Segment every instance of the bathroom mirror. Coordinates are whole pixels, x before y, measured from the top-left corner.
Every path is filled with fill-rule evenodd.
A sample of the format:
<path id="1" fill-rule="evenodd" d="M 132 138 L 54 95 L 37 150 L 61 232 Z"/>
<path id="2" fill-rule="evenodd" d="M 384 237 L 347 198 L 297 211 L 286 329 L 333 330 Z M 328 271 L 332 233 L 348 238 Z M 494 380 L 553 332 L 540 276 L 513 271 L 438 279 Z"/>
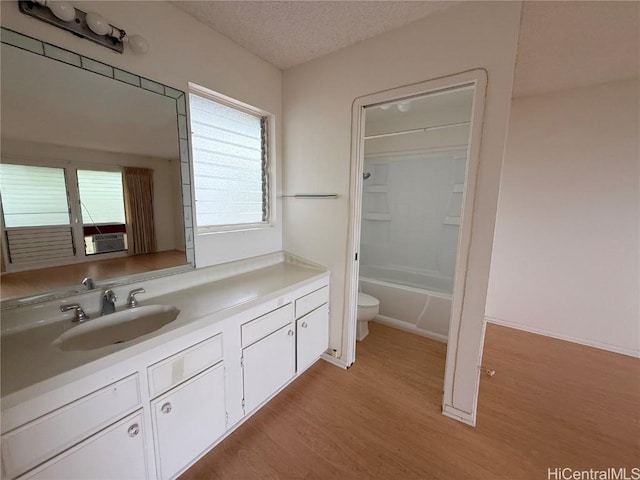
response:
<path id="1" fill-rule="evenodd" d="M 3 28 L 1 50 L 2 65 L 1 76 L 1 146 L 0 185 L 2 197 L 2 261 L 1 296 L 3 308 L 85 292 L 91 285 L 81 285 L 83 278 L 90 276 L 97 285 L 115 285 L 180 272 L 194 267 L 193 228 L 185 97 L 184 92 Z"/>

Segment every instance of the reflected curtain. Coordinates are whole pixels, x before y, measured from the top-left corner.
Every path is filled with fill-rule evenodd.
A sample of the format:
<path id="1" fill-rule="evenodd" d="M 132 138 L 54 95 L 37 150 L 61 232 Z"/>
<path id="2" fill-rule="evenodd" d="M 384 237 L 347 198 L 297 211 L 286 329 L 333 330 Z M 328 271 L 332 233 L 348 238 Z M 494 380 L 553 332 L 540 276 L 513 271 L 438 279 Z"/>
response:
<path id="1" fill-rule="evenodd" d="M 157 248 L 155 229 L 153 202 L 154 193 L 153 180 L 153 170 L 145 168 L 124 167 L 123 174 L 123 181 L 126 213 L 129 226 L 129 252 L 135 255 L 155 252 Z"/>

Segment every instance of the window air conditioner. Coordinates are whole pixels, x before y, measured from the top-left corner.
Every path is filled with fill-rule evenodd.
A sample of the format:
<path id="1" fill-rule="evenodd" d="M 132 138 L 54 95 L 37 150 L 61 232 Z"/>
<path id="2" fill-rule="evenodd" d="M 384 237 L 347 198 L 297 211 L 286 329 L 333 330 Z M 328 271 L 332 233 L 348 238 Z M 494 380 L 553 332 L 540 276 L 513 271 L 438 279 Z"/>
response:
<path id="1" fill-rule="evenodd" d="M 111 234 L 99 234 L 93 235 L 93 245 L 95 253 L 103 253 L 121 251 L 126 250 L 124 238 L 125 233 L 115 233 Z"/>

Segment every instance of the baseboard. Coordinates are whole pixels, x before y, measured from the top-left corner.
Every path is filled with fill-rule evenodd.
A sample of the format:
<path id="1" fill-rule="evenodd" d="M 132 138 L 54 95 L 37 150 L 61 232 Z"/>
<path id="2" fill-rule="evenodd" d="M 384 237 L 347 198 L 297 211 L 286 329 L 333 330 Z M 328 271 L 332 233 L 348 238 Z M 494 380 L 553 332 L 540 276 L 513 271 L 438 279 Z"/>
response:
<path id="1" fill-rule="evenodd" d="M 526 326 L 494 317 L 488 316 L 484 318 L 486 322 L 531 333 L 549 337 L 561 340 L 579 344 L 636 358 L 640 358 L 640 350 L 635 350 L 600 342 L 596 342 L 567 335 L 559 334 L 542 329 Z"/>
<path id="2" fill-rule="evenodd" d="M 448 340 L 447 336 L 419 328 L 414 325 L 394 318 L 381 315 L 377 315 L 373 321 L 401 330 L 429 338 L 446 344 Z"/>

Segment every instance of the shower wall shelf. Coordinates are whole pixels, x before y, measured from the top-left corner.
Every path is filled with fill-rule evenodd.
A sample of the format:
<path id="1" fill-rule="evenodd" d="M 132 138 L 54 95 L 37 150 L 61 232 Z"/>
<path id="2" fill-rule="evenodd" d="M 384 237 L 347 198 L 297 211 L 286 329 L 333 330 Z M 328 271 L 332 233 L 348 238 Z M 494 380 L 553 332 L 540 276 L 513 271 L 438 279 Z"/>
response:
<path id="1" fill-rule="evenodd" d="M 459 226 L 460 224 L 460 217 L 448 216 L 446 216 L 443 222 L 443 224 L 448 225 L 452 225 Z"/>
<path id="2" fill-rule="evenodd" d="M 453 193 L 463 193 L 464 191 L 464 184 L 462 183 L 460 184 L 454 184 Z"/>

